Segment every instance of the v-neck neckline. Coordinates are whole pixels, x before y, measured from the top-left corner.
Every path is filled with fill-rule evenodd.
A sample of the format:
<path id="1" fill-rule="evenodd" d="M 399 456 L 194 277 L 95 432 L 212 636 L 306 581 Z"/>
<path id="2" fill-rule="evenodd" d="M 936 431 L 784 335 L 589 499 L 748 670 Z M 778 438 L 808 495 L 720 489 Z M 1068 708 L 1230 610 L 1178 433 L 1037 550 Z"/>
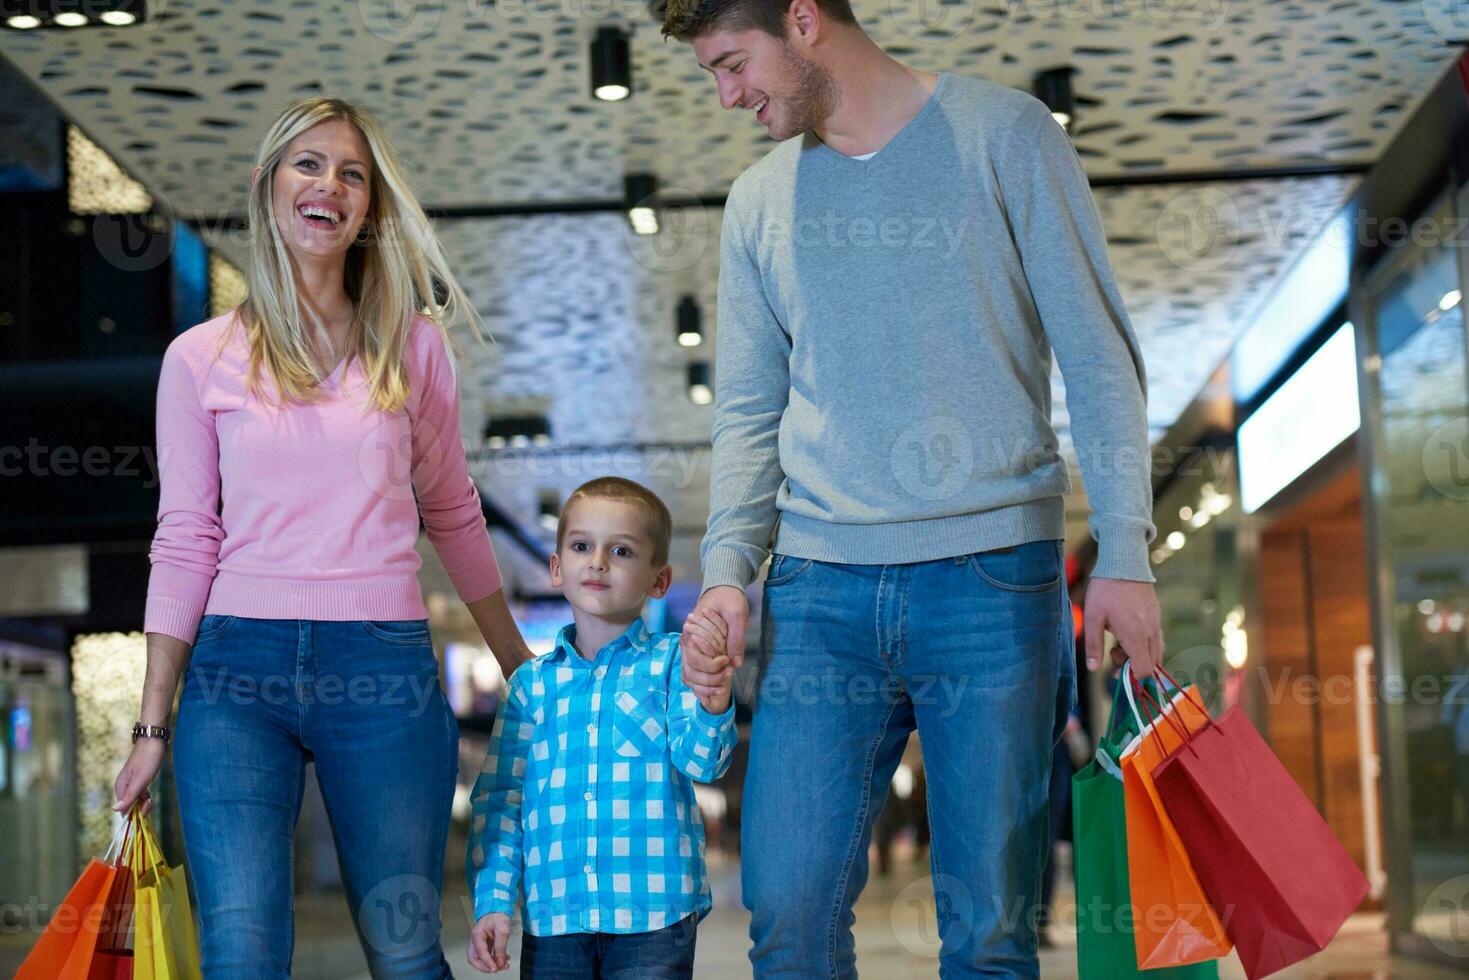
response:
<path id="1" fill-rule="evenodd" d="M 332 370 L 322 381 L 318 383 L 318 388 L 338 387 L 347 363 L 351 355 L 350 351 L 343 355 Z"/>
<path id="2" fill-rule="evenodd" d="M 807 131 L 808 138 L 816 143 L 818 152 L 823 150 L 843 163 L 858 168 L 874 166 L 879 161 L 892 156 L 892 151 L 919 126 L 921 122 L 934 110 L 946 88 L 950 72 L 939 72 L 935 87 L 917 113 L 891 138 L 882 146 L 873 151 L 867 159 L 859 159 L 855 156 L 845 154 L 835 149 L 821 139 L 814 129 Z"/>

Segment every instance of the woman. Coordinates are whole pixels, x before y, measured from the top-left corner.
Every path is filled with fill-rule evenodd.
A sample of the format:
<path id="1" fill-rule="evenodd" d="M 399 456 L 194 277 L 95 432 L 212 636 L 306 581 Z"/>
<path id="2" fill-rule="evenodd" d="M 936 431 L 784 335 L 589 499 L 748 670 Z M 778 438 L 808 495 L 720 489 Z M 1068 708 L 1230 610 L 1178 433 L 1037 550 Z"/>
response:
<path id="1" fill-rule="evenodd" d="M 184 332 L 165 353 L 157 399 L 161 493 L 145 619 L 148 659 L 138 738 L 116 782 L 119 811 L 146 797 L 171 739 L 187 858 L 197 897 L 206 977 L 288 977 L 293 947 L 292 844 L 307 763 L 314 760 L 356 926 L 374 977 L 450 977 L 438 939 L 442 869 L 457 769 L 458 727 L 442 692 L 419 583 L 416 543 L 420 515 L 430 540 L 506 675 L 531 656 L 510 615 L 463 448 L 451 324 L 476 318 L 377 123 L 362 111 L 336 99 L 311 98 L 291 105 L 270 128 L 260 147 L 248 197 L 252 240 L 249 299 L 237 310 Z M 188 662 L 174 739 L 167 730 L 177 679 Z"/>

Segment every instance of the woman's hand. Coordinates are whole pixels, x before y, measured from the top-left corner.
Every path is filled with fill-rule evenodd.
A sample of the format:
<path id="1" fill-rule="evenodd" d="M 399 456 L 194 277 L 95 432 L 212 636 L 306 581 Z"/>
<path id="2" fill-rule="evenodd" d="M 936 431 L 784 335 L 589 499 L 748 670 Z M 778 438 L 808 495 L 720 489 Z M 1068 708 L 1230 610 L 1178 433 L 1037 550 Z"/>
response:
<path id="1" fill-rule="evenodd" d="M 138 799 L 142 801 L 141 813 L 145 816 L 151 812 L 151 799 L 148 788 L 161 769 L 167 746 L 162 740 L 153 738 L 140 738 L 134 745 L 128 759 L 120 771 L 115 783 L 115 791 L 118 801 L 112 809 L 126 813 Z"/>
<path id="2" fill-rule="evenodd" d="M 171 712 L 178 680 L 190 656 L 192 644 L 167 634 L 148 632 L 146 636 L 147 660 L 139 718 L 143 724 L 166 726 Z M 142 812 L 145 816 L 152 810 L 148 788 L 162 767 L 168 744 L 157 738 L 139 738 L 134 744 L 128 759 L 120 771 L 114 786 L 118 802 L 113 806 L 114 811 L 125 812 L 137 801 L 142 800 Z"/>

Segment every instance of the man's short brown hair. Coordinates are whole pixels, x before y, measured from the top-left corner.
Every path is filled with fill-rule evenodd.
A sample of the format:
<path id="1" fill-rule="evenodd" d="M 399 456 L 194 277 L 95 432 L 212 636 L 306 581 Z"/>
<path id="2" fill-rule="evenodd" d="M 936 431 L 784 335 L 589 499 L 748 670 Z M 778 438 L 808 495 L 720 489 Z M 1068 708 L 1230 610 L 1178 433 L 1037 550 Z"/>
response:
<path id="1" fill-rule="evenodd" d="M 663 17 L 662 35 L 687 42 L 719 30 L 739 30 L 758 29 L 776 38 L 784 38 L 786 33 L 786 18 L 792 0 L 659 0 L 653 9 Z M 837 22 L 855 26 L 859 24 L 848 0 L 815 0 L 823 14 Z"/>
<path id="2" fill-rule="evenodd" d="M 600 499 L 632 504 L 642 512 L 647 535 L 653 547 L 652 562 L 654 568 L 662 568 L 668 561 L 672 528 L 671 516 L 667 507 L 655 493 L 638 483 L 621 477 L 609 476 L 591 480 L 577 488 L 568 498 L 562 508 L 557 527 L 556 550 L 560 552 L 572 506 L 579 499 Z"/>

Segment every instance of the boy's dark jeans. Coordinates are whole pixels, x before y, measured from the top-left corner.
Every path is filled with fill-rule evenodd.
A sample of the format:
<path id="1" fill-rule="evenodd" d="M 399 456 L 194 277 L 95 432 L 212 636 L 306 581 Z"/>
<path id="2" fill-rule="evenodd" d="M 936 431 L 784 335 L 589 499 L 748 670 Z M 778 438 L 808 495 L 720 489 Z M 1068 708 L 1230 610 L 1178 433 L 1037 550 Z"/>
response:
<path id="1" fill-rule="evenodd" d="M 521 976 L 524 980 L 683 980 L 692 977 L 698 916 L 691 915 L 671 925 L 652 932 L 623 934 L 605 933 L 575 933 L 539 938 L 526 932 L 522 937 Z"/>

